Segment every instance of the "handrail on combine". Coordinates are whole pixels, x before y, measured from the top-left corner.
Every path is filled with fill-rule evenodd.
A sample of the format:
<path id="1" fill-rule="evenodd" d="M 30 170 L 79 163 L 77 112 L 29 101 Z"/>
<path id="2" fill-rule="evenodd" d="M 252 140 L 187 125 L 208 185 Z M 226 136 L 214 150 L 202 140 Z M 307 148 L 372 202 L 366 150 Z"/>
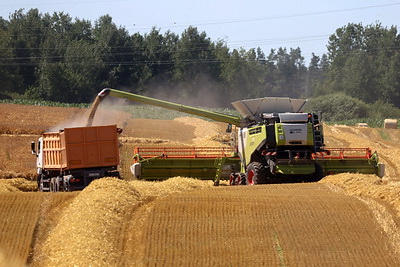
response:
<path id="1" fill-rule="evenodd" d="M 321 152 L 317 152 L 313 154 L 312 153 L 312 158 L 315 159 L 358 159 L 363 158 L 370 159 L 373 155 L 373 154 L 370 148 L 328 148 Z"/>
<path id="2" fill-rule="evenodd" d="M 163 158 L 205 158 L 203 159 L 209 158 L 236 157 L 236 149 L 231 147 L 135 147 L 134 152 L 135 156 L 134 158 L 136 162 L 140 157 L 141 159 L 156 158 L 156 157 Z"/>

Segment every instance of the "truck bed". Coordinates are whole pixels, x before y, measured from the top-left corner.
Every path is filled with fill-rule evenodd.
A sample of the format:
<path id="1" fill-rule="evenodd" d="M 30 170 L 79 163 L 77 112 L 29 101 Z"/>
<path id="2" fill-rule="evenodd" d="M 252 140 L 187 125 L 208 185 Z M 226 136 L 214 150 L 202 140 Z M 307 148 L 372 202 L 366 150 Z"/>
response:
<path id="1" fill-rule="evenodd" d="M 107 126 L 101 126 L 66 128 L 59 132 L 49 132 L 43 134 L 43 142 L 44 164 L 44 169 L 55 169 L 59 170 L 114 166 L 119 165 L 119 160 L 118 141 L 116 125 L 111 125 Z"/>

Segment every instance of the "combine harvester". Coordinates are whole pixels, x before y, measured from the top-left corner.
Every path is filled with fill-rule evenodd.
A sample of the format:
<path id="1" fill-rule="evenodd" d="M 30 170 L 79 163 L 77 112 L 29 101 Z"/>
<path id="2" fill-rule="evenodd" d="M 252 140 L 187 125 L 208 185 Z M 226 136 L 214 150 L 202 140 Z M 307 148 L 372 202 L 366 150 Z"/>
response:
<path id="1" fill-rule="evenodd" d="M 243 118 L 209 111 L 107 88 L 101 91 L 93 104 L 87 127 L 91 126 L 98 104 L 107 96 L 127 99 L 135 102 L 157 106 L 223 122 L 228 124 L 228 132 L 232 130 L 232 125 L 237 128 L 237 144 L 232 148 L 208 148 L 204 147 L 188 148 L 166 148 L 142 147 L 136 148 L 134 157 L 135 161 L 131 168 L 133 174 L 136 178 L 149 180 L 162 179 L 179 175 L 183 176 L 214 180 L 214 184 L 218 185 L 221 178 L 228 179 L 231 185 L 246 185 L 284 182 L 307 181 L 316 181 L 327 175 L 336 173 L 351 172 L 375 174 L 382 178 L 384 174 L 384 165 L 379 162 L 377 152 L 372 153 L 371 148 L 326 148 L 324 144 L 323 128 L 318 115 L 314 113 L 304 113 L 300 111 L 308 100 L 273 97 L 267 97 L 233 102 L 232 104 Z"/>

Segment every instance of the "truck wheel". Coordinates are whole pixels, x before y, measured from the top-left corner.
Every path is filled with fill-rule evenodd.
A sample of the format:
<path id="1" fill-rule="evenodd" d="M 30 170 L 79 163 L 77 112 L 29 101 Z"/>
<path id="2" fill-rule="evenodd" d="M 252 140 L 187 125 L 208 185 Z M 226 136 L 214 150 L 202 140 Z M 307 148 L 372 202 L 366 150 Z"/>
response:
<path id="1" fill-rule="evenodd" d="M 38 188 L 40 192 L 44 192 L 43 179 L 44 178 L 40 178 L 38 185 Z"/>
<path id="2" fill-rule="evenodd" d="M 38 190 L 41 191 L 42 191 L 41 188 L 42 190 L 41 186 L 42 174 L 38 174 L 37 179 Z"/>
<path id="3" fill-rule="evenodd" d="M 55 192 L 55 179 L 57 178 L 52 177 L 50 180 L 50 192 Z"/>
<path id="4" fill-rule="evenodd" d="M 73 176 L 71 175 L 65 175 L 67 176 L 63 176 L 63 182 L 62 180 L 63 186 L 63 190 L 66 192 L 71 192 L 71 189 L 69 181 Z"/>
<path id="5" fill-rule="evenodd" d="M 50 190 L 51 183 L 51 179 L 46 176 L 42 174 L 41 174 L 39 179 L 40 179 L 38 183 L 40 193 L 41 192 L 49 192 Z"/>
<path id="6" fill-rule="evenodd" d="M 60 184 L 59 177 L 56 177 L 55 180 L 55 192 L 59 192 L 60 190 Z"/>
<path id="7" fill-rule="evenodd" d="M 251 162 L 248 166 L 246 172 L 246 185 L 265 184 L 267 181 L 267 175 L 265 167 L 260 163 L 258 162 Z"/>

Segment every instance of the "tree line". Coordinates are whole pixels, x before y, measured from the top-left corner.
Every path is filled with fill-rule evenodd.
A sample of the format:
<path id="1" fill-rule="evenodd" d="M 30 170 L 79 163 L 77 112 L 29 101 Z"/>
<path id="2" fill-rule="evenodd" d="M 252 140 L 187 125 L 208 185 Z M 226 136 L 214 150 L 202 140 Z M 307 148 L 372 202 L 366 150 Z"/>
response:
<path id="1" fill-rule="evenodd" d="M 73 19 L 63 12 L 41 14 L 37 8 L 26 12 L 21 9 L 10 15 L 8 19 L 0 17 L 0 99 L 12 99 L 23 98 L 47 100 L 68 103 L 89 103 L 102 88 L 108 87 L 170 100 L 182 101 L 190 105 L 229 106 L 230 102 L 242 99 L 269 96 L 286 96 L 298 98 L 312 98 L 339 93 L 358 99 L 368 104 L 377 102 L 400 107 L 400 37 L 395 26 L 388 28 L 378 23 L 366 26 L 351 23 L 338 29 L 329 37 L 326 54 L 320 56 L 313 54 L 310 63 L 306 64 L 300 48 L 276 48 L 266 53 L 259 48 L 231 50 L 224 40 L 212 41 L 205 32 L 199 32 L 196 27 L 188 27 L 179 35 L 169 31 L 163 33 L 155 27 L 148 33 L 143 35 L 139 33 L 130 34 L 124 27 L 117 27 L 109 15 L 102 16 L 94 22 L 82 19 Z"/>

